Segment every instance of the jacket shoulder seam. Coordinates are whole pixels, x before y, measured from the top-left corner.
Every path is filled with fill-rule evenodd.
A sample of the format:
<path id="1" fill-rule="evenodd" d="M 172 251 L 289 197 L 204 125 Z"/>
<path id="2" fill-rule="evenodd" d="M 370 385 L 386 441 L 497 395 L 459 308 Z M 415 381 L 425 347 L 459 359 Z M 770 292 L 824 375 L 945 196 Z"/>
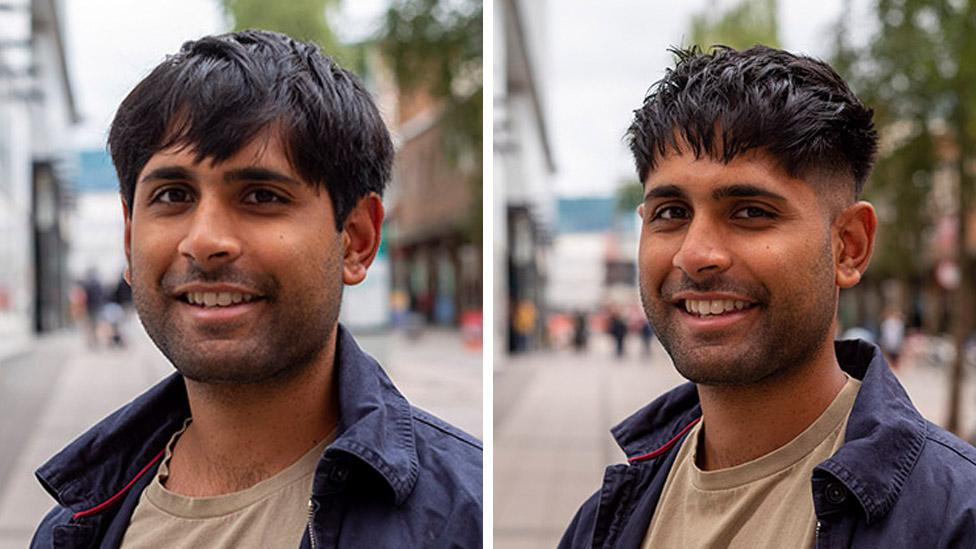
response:
<path id="1" fill-rule="evenodd" d="M 482 444 L 473 439 L 470 435 L 460 433 L 452 428 L 445 425 L 422 410 L 413 407 L 413 416 L 414 420 L 438 431 L 442 434 L 448 437 L 461 442 L 478 450 L 483 452 Z"/>
<path id="2" fill-rule="evenodd" d="M 934 443 L 947 449 L 954 453 L 958 456 L 972 465 L 976 467 L 976 460 L 962 452 L 944 439 L 938 431 L 934 431 L 930 429 L 926 436 L 926 438 Z"/>

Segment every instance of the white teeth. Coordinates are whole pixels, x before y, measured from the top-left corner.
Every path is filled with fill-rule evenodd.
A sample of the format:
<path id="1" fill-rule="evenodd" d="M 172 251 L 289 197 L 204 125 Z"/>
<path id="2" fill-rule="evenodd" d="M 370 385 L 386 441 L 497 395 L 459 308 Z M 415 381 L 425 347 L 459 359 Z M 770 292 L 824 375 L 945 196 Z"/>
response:
<path id="1" fill-rule="evenodd" d="M 254 299 L 254 295 L 231 292 L 190 292 L 186 294 L 186 298 L 189 303 L 195 305 L 201 305 L 205 307 L 213 307 L 217 306 L 221 307 L 236 304 L 243 302 L 249 302 Z"/>
<path id="2" fill-rule="evenodd" d="M 735 300 L 690 300 L 685 300 L 684 305 L 687 312 L 702 316 L 717 315 L 736 310 L 741 310 L 749 306 L 746 302 Z"/>

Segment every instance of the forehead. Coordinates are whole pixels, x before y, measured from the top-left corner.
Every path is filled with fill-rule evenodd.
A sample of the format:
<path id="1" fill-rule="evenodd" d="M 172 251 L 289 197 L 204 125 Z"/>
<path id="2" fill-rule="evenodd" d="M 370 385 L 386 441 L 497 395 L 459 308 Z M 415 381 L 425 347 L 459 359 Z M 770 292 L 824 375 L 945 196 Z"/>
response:
<path id="1" fill-rule="evenodd" d="M 702 199 L 719 200 L 725 198 L 734 198 L 742 194 L 742 189 L 751 189 L 756 194 L 770 193 L 790 201 L 817 201 L 817 191 L 806 180 L 791 176 L 768 154 L 758 151 L 753 151 L 737 156 L 727 163 L 713 159 L 706 155 L 696 157 L 692 152 L 683 151 L 670 153 L 659 158 L 654 169 L 649 173 L 644 185 L 645 196 L 650 197 L 662 194 L 663 188 L 695 200 Z"/>
<path id="2" fill-rule="evenodd" d="M 214 157 L 200 158 L 199 153 L 193 145 L 181 143 L 159 150 L 150 157 L 140 172 L 138 182 L 157 169 L 171 166 L 180 168 L 196 174 L 220 173 L 243 168 L 263 168 L 275 171 L 296 180 L 301 180 L 291 162 L 286 150 L 284 142 L 278 131 L 267 130 L 262 132 L 228 157 L 220 160 Z"/>

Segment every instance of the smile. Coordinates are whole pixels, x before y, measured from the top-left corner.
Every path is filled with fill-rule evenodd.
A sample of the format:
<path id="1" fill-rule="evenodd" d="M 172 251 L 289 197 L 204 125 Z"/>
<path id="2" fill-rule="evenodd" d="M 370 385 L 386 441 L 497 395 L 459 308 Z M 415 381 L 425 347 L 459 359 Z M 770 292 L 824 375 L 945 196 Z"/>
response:
<path id="1" fill-rule="evenodd" d="M 687 299 L 683 301 L 683 307 L 688 313 L 704 317 L 715 315 L 721 315 L 750 308 L 755 306 L 755 304 L 737 300 L 701 300 Z"/>
<path id="2" fill-rule="evenodd" d="M 188 292 L 181 295 L 180 299 L 192 305 L 200 306 L 205 308 L 224 307 L 232 306 L 242 303 L 248 303 L 260 297 L 251 294 L 232 292 Z"/>

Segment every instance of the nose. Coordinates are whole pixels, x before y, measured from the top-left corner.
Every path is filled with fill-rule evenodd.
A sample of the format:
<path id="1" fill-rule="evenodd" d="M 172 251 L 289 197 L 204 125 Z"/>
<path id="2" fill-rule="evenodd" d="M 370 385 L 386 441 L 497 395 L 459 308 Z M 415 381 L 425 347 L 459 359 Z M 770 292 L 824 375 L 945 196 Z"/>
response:
<path id="1" fill-rule="evenodd" d="M 178 246 L 179 253 L 205 270 L 213 270 L 236 260 L 242 254 L 242 243 L 237 233 L 236 226 L 231 213 L 218 199 L 204 196 L 200 198 L 191 215 L 188 231 Z"/>
<path id="2" fill-rule="evenodd" d="M 680 248 L 673 257 L 672 264 L 694 280 L 699 280 L 713 276 L 728 269 L 732 263 L 732 258 L 726 238 L 715 224 L 710 222 L 703 216 L 696 216 L 689 224 Z"/>

